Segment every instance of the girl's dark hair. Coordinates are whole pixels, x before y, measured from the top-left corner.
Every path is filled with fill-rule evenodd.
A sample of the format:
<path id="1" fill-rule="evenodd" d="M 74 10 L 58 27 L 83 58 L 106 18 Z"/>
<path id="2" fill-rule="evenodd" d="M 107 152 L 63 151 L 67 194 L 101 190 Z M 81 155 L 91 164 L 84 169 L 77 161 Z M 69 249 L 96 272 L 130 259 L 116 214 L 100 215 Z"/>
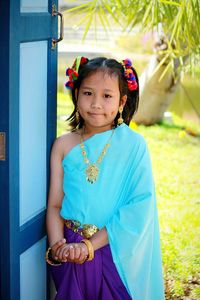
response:
<path id="1" fill-rule="evenodd" d="M 125 95 L 127 95 L 127 100 L 123 110 L 122 116 L 125 122 L 128 126 L 134 114 L 137 110 L 139 102 L 139 83 L 137 74 L 134 68 L 131 68 L 134 72 L 138 86 L 137 90 L 129 91 L 127 81 L 124 75 L 124 69 L 123 65 L 114 59 L 108 59 L 104 57 L 98 57 L 87 61 L 88 62 L 79 66 L 78 74 L 79 74 L 78 78 L 74 82 L 74 86 L 71 91 L 72 93 L 72 100 L 74 105 L 74 109 L 72 113 L 67 120 L 68 120 L 72 131 L 75 131 L 78 127 L 78 129 L 83 127 L 84 121 L 80 114 L 79 123 L 76 118 L 77 105 L 77 101 L 75 93 L 76 89 L 78 92 L 83 80 L 92 74 L 98 71 L 102 71 L 111 76 L 113 75 L 118 77 L 120 95 L 120 99 Z M 115 128 L 117 125 L 117 121 L 119 117 L 119 112 L 114 121 Z"/>

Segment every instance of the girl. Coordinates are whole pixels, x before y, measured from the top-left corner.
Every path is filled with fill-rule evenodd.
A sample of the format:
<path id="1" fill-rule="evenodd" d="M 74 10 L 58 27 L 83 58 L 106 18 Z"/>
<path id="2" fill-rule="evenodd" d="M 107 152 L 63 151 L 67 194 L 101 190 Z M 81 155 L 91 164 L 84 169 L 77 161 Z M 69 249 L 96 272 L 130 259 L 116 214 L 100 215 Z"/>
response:
<path id="1" fill-rule="evenodd" d="M 70 80 L 65 85 L 71 89 L 74 110 L 69 119 L 72 131 L 56 139 L 53 145 L 51 156 L 51 175 L 47 214 L 47 230 L 50 247 L 47 251 L 46 256 L 55 284 L 57 292 L 55 300 L 63 300 L 164 300 L 159 239 L 159 230 L 155 194 L 150 161 L 147 147 L 143 137 L 128 127 L 132 117 L 138 106 L 139 90 L 138 78 L 130 60 L 124 60 L 121 64 L 113 59 L 107 59 L 102 57 L 89 60 L 82 57 L 77 58 L 72 68 L 66 70 Z"/>

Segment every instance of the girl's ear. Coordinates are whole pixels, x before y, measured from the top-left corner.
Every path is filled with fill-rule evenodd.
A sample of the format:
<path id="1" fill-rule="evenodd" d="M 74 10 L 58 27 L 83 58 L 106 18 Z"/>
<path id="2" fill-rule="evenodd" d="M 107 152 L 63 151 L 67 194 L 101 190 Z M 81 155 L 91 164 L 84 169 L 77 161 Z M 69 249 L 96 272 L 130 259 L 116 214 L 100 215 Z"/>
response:
<path id="1" fill-rule="evenodd" d="M 122 96 L 122 97 L 120 101 L 120 105 L 122 105 L 124 107 L 126 103 L 127 99 L 127 95 L 126 95 Z"/>

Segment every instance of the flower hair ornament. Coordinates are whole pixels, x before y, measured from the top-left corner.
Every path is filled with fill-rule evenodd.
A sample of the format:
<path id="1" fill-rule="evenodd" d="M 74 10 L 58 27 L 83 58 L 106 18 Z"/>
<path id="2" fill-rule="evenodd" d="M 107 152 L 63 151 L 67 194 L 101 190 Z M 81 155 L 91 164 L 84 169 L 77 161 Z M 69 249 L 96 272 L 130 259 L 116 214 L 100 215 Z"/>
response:
<path id="1" fill-rule="evenodd" d="M 128 89 L 131 91 L 137 90 L 138 88 L 138 83 L 137 83 L 135 74 L 132 68 L 133 68 L 132 63 L 130 59 L 124 59 L 126 60 L 122 60 L 122 65 L 124 68 L 124 75 L 127 81 L 128 85 Z"/>
<path id="2" fill-rule="evenodd" d="M 81 58 L 80 56 L 76 58 L 72 67 L 71 68 L 67 68 L 66 71 L 66 76 L 70 77 L 69 78 L 69 80 L 65 83 L 65 87 L 68 89 L 72 90 L 73 89 L 75 80 L 77 80 L 78 76 L 79 76 L 78 72 L 79 68 L 79 66 L 84 64 L 88 62 L 89 61 L 88 58 L 82 57 Z"/>

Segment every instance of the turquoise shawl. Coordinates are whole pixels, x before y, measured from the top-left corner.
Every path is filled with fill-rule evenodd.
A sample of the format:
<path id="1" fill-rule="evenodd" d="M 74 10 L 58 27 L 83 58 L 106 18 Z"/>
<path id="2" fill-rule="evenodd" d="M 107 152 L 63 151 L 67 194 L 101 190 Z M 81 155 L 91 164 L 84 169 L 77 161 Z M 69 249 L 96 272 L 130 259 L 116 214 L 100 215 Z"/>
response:
<path id="1" fill-rule="evenodd" d="M 81 152 L 80 144 L 76 145 L 63 159 L 62 164 L 64 171 L 63 186 L 64 196 L 61 211 L 61 216 L 65 219 L 72 219 L 80 221 L 83 224 L 94 224 L 100 228 L 106 227 L 113 258 L 119 274 L 125 286 L 134 300 L 164 300 L 162 266 L 160 248 L 159 229 L 154 184 L 150 159 L 148 149 L 144 139 L 140 134 L 133 131 L 127 125 L 123 124 L 115 129 L 110 146 L 100 166 L 100 173 L 97 181 L 93 184 L 87 183 L 85 172 L 86 167 Z M 88 157 L 91 163 L 96 161 L 112 133 L 112 129 L 94 135 L 84 142 Z"/>

